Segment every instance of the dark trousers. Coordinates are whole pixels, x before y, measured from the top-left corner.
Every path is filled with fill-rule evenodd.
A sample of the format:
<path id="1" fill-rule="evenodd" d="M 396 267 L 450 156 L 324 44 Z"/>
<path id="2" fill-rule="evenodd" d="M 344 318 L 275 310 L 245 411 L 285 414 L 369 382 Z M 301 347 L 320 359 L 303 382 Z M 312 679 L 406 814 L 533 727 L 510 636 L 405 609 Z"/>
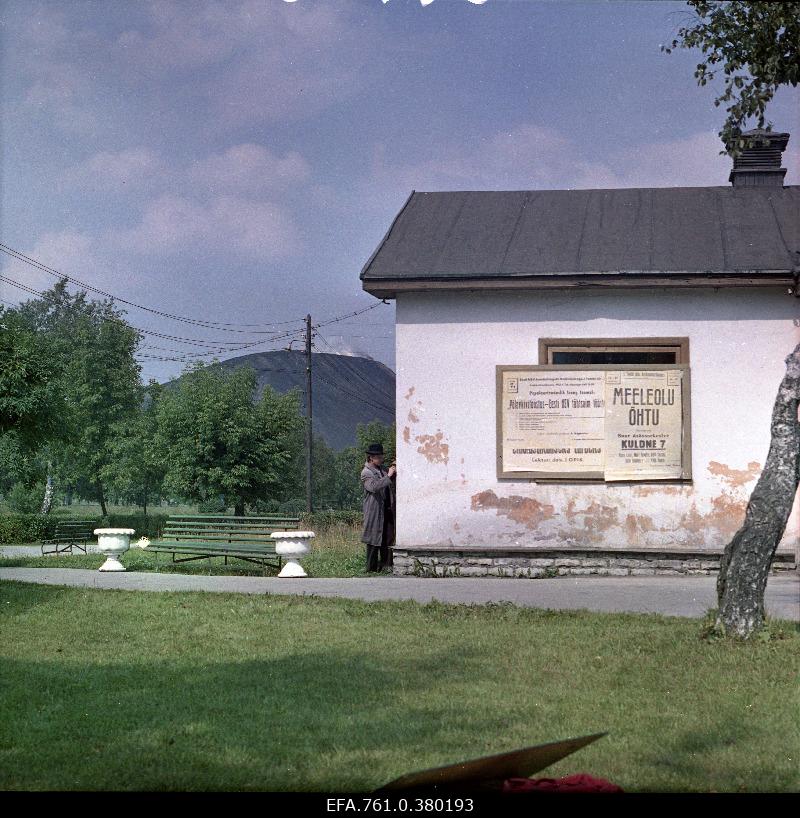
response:
<path id="1" fill-rule="evenodd" d="M 379 572 L 382 568 L 392 566 L 391 549 L 387 546 L 375 546 L 367 544 L 366 549 L 367 572 Z"/>
<path id="2" fill-rule="evenodd" d="M 383 568 L 391 567 L 393 563 L 392 552 L 390 545 L 393 541 L 393 521 L 387 512 L 385 519 L 382 535 L 381 545 L 366 545 L 366 570 L 369 572 L 378 572 Z"/>

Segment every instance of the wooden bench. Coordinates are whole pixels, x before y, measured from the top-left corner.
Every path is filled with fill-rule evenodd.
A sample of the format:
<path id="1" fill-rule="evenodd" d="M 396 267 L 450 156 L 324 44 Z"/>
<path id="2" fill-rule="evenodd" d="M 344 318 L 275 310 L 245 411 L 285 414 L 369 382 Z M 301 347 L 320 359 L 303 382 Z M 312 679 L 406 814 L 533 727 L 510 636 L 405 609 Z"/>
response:
<path id="1" fill-rule="evenodd" d="M 41 541 L 42 555 L 68 553 L 72 554 L 75 547 L 87 554 L 87 544 L 94 538 L 93 531 L 98 525 L 98 521 L 86 520 L 74 520 L 70 519 L 59 521 L 56 525 L 56 529 L 52 538 Z"/>
<path id="2" fill-rule="evenodd" d="M 224 557 L 226 566 L 230 557 L 262 565 L 265 575 L 267 564 L 273 564 L 281 568 L 281 557 L 275 553 L 275 542 L 270 536 L 274 531 L 297 530 L 300 518 L 278 515 L 243 517 L 219 515 L 182 515 L 169 517 L 165 523 L 161 538 L 147 546 L 148 551 L 171 553 L 173 562 L 184 562 L 213 557 Z"/>

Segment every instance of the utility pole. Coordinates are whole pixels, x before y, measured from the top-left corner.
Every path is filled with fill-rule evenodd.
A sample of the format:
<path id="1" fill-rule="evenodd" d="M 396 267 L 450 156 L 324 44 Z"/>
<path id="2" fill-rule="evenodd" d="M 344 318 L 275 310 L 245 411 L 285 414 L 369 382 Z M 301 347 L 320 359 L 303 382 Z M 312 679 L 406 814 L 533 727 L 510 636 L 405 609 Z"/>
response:
<path id="1" fill-rule="evenodd" d="M 312 334 L 310 313 L 306 317 L 306 456 L 307 460 L 306 487 L 306 498 L 307 512 L 313 512 L 312 489 L 312 394 L 311 357 L 311 342 Z"/>

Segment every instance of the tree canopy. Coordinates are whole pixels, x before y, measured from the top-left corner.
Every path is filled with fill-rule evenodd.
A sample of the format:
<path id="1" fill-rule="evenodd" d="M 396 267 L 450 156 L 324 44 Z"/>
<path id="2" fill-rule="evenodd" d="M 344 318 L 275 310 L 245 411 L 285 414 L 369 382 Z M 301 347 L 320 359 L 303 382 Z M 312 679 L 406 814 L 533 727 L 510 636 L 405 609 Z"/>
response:
<path id="1" fill-rule="evenodd" d="M 705 58 L 697 65 L 694 75 L 699 85 L 704 86 L 715 78 L 721 69 L 724 76 L 724 91 L 714 100 L 717 106 L 727 102 L 727 116 L 719 133 L 728 154 L 737 155 L 746 145 L 742 133 L 745 123 L 753 117 L 757 117 L 757 127 L 771 129 L 772 123 L 766 123 L 765 110 L 777 90 L 782 85 L 796 86 L 800 77 L 800 2 L 769 2 L 738 0 L 727 2 L 710 2 L 706 0 L 687 0 L 697 15 L 692 24 L 681 27 L 676 38 L 662 50 L 669 54 L 676 48 L 701 48 Z"/>

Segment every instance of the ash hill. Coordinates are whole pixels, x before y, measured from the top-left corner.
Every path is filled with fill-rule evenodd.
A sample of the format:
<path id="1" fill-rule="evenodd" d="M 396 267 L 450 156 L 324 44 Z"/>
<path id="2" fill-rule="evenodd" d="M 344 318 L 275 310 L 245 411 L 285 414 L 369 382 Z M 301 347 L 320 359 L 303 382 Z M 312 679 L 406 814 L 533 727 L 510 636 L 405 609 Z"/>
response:
<path id="1" fill-rule="evenodd" d="M 321 436 L 333 449 L 340 450 L 356 443 L 356 428 L 359 423 L 368 423 L 375 420 L 391 426 L 395 416 L 395 373 L 382 363 L 364 357 L 312 352 L 312 403 L 314 436 Z M 249 366 L 255 370 L 257 381 L 256 399 L 260 397 L 266 385 L 282 394 L 296 387 L 301 393 L 301 411 L 305 411 L 306 360 L 304 351 L 292 350 L 278 350 L 235 357 L 212 365 L 226 371 Z"/>

